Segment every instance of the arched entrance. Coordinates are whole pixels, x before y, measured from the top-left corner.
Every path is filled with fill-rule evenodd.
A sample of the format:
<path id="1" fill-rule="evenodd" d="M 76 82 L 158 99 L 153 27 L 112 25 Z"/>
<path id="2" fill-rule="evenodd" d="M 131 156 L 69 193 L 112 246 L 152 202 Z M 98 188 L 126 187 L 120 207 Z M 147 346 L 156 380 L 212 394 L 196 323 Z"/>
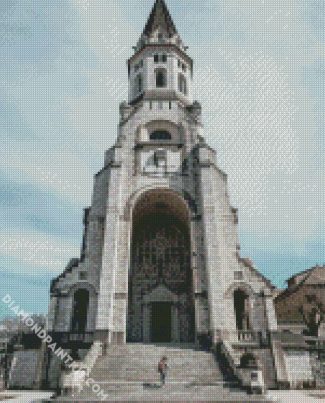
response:
<path id="1" fill-rule="evenodd" d="M 191 246 L 188 208 L 185 202 L 180 196 L 169 190 L 160 189 L 149 191 L 142 196 L 135 206 L 132 215 L 131 264 L 129 275 L 128 322 L 128 341 L 139 342 L 189 342 L 194 341 L 194 304 L 191 267 Z"/>
<path id="2" fill-rule="evenodd" d="M 89 300 L 89 291 L 86 289 L 79 289 L 74 293 L 73 302 L 73 311 L 71 327 L 72 332 L 83 333 L 86 331 L 87 325 L 88 312 Z"/>
<path id="3" fill-rule="evenodd" d="M 242 331 L 246 331 L 250 329 L 249 306 L 249 297 L 246 293 L 246 292 L 240 289 L 238 289 L 234 291 L 234 305 L 236 320 L 236 326 L 237 330 Z"/>

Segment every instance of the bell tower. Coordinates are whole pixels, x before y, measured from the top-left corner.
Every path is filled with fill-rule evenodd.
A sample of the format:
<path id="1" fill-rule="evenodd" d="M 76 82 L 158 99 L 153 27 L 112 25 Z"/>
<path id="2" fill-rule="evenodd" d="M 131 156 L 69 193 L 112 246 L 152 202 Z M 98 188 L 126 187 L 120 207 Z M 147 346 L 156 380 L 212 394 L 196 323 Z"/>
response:
<path id="1" fill-rule="evenodd" d="M 150 103 L 154 100 L 167 100 L 171 102 L 177 100 L 181 101 L 184 105 L 188 105 L 192 103 L 192 85 L 193 63 L 192 59 L 186 53 L 187 49 L 178 33 L 164 0 L 156 0 L 144 30 L 137 44 L 134 48 L 134 55 L 128 60 L 129 76 L 129 102 L 132 106 L 142 100 Z"/>
<path id="2" fill-rule="evenodd" d="M 204 140 L 200 104 L 192 98 L 193 63 L 177 30 L 164 0 L 156 0 L 143 32 L 128 62 L 129 78 L 129 98 L 120 105 L 120 118 L 116 143 L 105 153 L 104 167 L 96 174 L 92 202 L 85 215 L 84 241 L 80 258 L 73 259 L 62 274 L 52 282 L 49 328 L 52 333 L 69 334 L 76 328 L 96 340 L 107 343 L 146 342 L 198 342 L 211 337 L 214 342 L 243 336 L 240 332 L 259 332 L 266 329 L 274 330 L 277 326 L 271 299 L 273 286 L 257 271 L 249 260 L 241 259 L 237 227 L 238 221 L 237 210 L 231 206 L 228 193 L 227 176 L 218 165 L 216 153 Z"/>

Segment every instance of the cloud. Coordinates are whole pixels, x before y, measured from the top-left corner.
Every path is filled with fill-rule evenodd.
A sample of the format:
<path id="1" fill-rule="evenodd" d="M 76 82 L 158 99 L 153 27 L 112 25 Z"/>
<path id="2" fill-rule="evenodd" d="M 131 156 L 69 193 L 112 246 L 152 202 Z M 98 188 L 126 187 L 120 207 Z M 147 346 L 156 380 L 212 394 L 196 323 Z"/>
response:
<path id="1" fill-rule="evenodd" d="M 22 228 L 49 234 L 65 239 L 71 239 L 80 242 L 82 231 L 82 210 L 76 207 L 75 203 L 69 202 L 59 197 L 55 193 L 47 191 L 44 187 L 40 188 L 24 180 L 16 181 L 10 176 L 3 175 L 0 171 L 0 219 L 3 229 L 18 229 Z"/>
<path id="2" fill-rule="evenodd" d="M 3 268 L 14 271 L 61 271 L 70 257 L 78 254 L 81 222 L 76 211 L 90 204 L 94 173 L 102 167 L 104 151 L 115 142 L 119 117 L 119 103 L 127 98 L 127 68 L 125 61 L 131 54 L 152 5 L 152 0 L 105 1 L 101 0 L 60 0 L 40 5 L 36 0 L 17 1 L 9 0 L 0 2 L 0 136 L 4 145 L 0 152 L 0 169 L 6 179 L 4 193 L 10 201 L 19 193 L 26 203 L 3 206 L 4 197 L 0 198 L 0 217 L 7 218 L 7 228 L 0 233 L 4 238 L 0 252 L 3 256 Z M 304 261 L 302 255 L 318 258 L 320 249 L 310 248 L 310 243 L 322 246 L 324 238 L 324 127 L 324 93 L 320 89 L 324 80 L 323 1 L 283 0 L 199 0 L 168 0 L 168 4 L 185 42 L 190 45 L 190 53 L 195 59 L 194 79 L 197 98 L 202 102 L 207 141 L 218 151 L 219 164 L 228 174 L 232 203 L 239 208 L 240 230 L 246 246 L 258 256 L 268 251 L 271 255 L 284 248 L 288 254 Z M 62 222 L 64 229 L 60 236 L 58 229 Z M 22 215 L 21 224 L 14 216 Z M 78 229 L 73 235 L 73 222 Z"/>
<path id="3" fill-rule="evenodd" d="M 59 274 L 63 270 L 70 258 L 79 255 L 79 247 L 72 243 L 54 236 L 44 233 L 21 231 L 2 231 L 0 233 L 0 269 L 8 271 L 8 263 L 11 268 L 11 272 L 35 274 L 55 273 Z"/>
<path id="4" fill-rule="evenodd" d="M 290 245 L 291 250 L 300 254 L 310 239 L 324 239 L 324 214 L 325 196 L 322 190 L 324 181 L 324 158 L 321 154 L 324 110 L 324 95 L 319 89 L 320 83 L 324 83 L 324 59 L 321 55 L 324 42 L 324 38 L 315 27 L 315 19 L 305 18 L 307 6 L 306 2 L 290 0 L 284 3 L 277 0 L 265 1 L 250 0 L 240 1 L 235 0 L 230 3 L 226 1 L 208 2 L 217 14 L 221 27 L 216 35 L 209 35 L 201 50 L 197 51 L 198 67 L 195 73 L 195 80 L 198 100 L 202 100 L 207 141 L 218 150 L 219 162 L 228 175 L 231 199 L 239 209 L 241 234 L 250 233 L 254 244 L 260 248 L 273 250 L 284 244 Z M 311 5 L 321 13 L 324 7 L 323 3 L 316 1 Z"/>

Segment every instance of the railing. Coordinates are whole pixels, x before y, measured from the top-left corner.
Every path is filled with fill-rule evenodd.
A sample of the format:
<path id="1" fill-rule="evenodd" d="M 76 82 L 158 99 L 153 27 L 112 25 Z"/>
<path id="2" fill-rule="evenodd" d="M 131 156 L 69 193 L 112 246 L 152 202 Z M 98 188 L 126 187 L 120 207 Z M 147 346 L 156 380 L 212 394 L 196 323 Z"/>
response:
<path id="1" fill-rule="evenodd" d="M 230 334 L 230 340 L 231 342 L 240 343 L 259 343 L 260 341 L 260 336 L 258 332 L 250 331 L 235 331 Z"/>
<path id="2" fill-rule="evenodd" d="M 233 349 L 230 343 L 226 341 L 223 341 L 221 345 L 221 351 L 227 361 L 235 376 L 237 376 L 237 367 L 239 366 L 240 362 L 239 358 L 238 358 Z"/>
<path id="3" fill-rule="evenodd" d="M 79 394 L 83 387 L 86 377 L 86 371 L 83 369 L 75 369 L 69 372 L 63 372 L 61 378 L 61 385 L 62 395 L 66 395 L 71 391 L 78 390 Z"/>
<path id="4" fill-rule="evenodd" d="M 63 394 L 66 394 L 66 391 L 73 389 L 82 390 L 84 383 L 86 379 L 90 374 L 97 360 L 103 353 L 103 346 L 101 342 L 95 341 L 83 361 L 75 361 L 69 370 L 62 373 L 61 380 L 61 387 L 63 391 Z"/>
<path id="5" fill-rule="evenodd" d="M 325 338 L 316 337 L 308 336 L 304 336 L 304 339 L 308 346 L 314 348 L 318 350 L 325 350 Z"/>
<path id="6" fill-rule="evenodd" d="M 73 333 L 69 334 L 69 341 L 77 341 L 86 343 L 90 343 L 93 342 L 93 333 L 89 332 L 87 333 L 80 334 L 78 333 Z"/>
<path id="7" fill-rule="evenodd" d="M 95 364 L 97 360 L 103 353 L 103 345 L 101 342 L 95 341 L 97 342 L 94 342 L 91 348 L 86 356 L 83 361 L 83 365 L 85 366 L 87 373 L 88 377 Z"/>
<path id="8" fill-rule="evenodd" d="M 52 334 L 51 332 L 52 338 L 61 343 L 78 342 L 86 343 L 89 344 L 93 342 L 94 338 L 94 332 L 76 333 L 78 332 L 53 332 Z"/>
<path id="9" fill-rule="evenodd" d="M 249 368 L 241 368 L 239 364 L 240 364 L 240 358 L 238 354 L 236 354 L 230 342 L 224 340 L 221 345 L 221 351 L 231 370 L 233 374 L 238 380 L 241 386 L 251 391 L 254 389 L 258 389 L 261 393 L 265 393 L 266 389 L 263 377 L 263 373 L 261 369 L 255 369 L 253 370 Z M 252 375 L 255 375 L 253 380 Z"/>

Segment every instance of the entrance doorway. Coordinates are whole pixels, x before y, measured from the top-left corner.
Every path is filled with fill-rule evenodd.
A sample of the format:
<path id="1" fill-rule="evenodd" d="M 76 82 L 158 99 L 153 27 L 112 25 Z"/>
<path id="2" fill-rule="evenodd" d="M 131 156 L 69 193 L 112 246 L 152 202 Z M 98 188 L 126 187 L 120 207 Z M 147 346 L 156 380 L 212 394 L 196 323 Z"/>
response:
<path id="1" fill-rule="evenodd" d="M 171 342 L 171 329 L 172 325 L 171 316 L 171 304 L 164 302 L 158 302 L 152 304 L 151 318 L 151 338 L 152 342 L 158 342 L 165 343 Z"/>
<path id="2" fill-rule="evenodd" d="M 71 331 L 78 333 L 85 333 L 87 326 L 87 318 L 89 302 L 89 291 L 85 289 L 79 289 L 74 293 L 73 300 L 73 311 L 71 327 Z"/>
<path id="3" fill-rule="evenodd" d="M 191 260 L 191 243 L 189 214 L 187 205 L 182 197 L 167 189 L 159 189 L 146 192 L 136 204 L 132 213 L 132 225 L 130 267 L 129 273 L 127 335 L 128 342 L 172 342 L 176 339 L 180 342 L 192 342 L 195 336 L 194 299 Z M 159 287 L 164 287 L 172 296 L 168 299 L 163 295 L 147 301 L 149 296 Z M 177 308 L 173 305 L 175 301 L 177 301 Z"/>
<path id="4" fill-rule="evenodd" d="M 239 289 L 234 292 L 234 304 L 236 320 L 236 326 L 238 331 L 246 331 L 250 329 L 249 310 L 249 296 L 243 291 Z"/>

